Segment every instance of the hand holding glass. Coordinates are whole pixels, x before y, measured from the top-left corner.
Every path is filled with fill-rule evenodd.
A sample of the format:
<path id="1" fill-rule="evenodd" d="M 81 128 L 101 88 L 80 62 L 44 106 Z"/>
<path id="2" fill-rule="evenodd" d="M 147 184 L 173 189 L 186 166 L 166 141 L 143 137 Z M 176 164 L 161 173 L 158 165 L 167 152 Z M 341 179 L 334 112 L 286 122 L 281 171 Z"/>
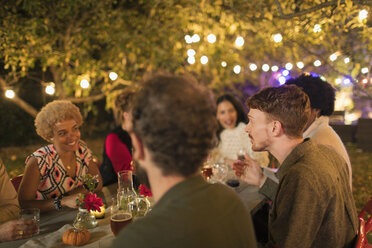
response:
<path id="1" fill-rule="evenodd" d="M 22 220 L 34 220 L 35 223 L 37 227 L 37 231 L 36 234 L 39 234 L 39 229 L 40 213 L 40 209 L 36 208 L 30 208 L 28 209 L 22 209 L 19 214 L 19 219 Z"/>

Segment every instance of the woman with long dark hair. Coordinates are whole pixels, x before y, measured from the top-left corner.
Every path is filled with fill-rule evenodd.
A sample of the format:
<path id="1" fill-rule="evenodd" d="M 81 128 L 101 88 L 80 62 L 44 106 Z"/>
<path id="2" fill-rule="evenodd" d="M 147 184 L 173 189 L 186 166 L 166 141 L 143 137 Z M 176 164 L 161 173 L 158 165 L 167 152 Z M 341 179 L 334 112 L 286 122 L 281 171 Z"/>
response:
<path id="1" fill-rule="evenodd" d="M 242 154 L 244 153 L 249 156 L 263 166 L 267 166 L 269 162 L 268 153 L 266 152 L 254 152 L 251 147 L 252 145 L 247 133 L 244 131 L 245 127 L 248 122 L 248 118 L 241 103 L 233 96 L 229 94 L 225 94 L 217 98 L 217 118 L 220 126 L 217 135 L 219 140 L 218 147 L 218 151 L 220 158 L 224 159 L 224 161 L 230 164 L 231 161 L 238 159 L 238 154 Z"/>

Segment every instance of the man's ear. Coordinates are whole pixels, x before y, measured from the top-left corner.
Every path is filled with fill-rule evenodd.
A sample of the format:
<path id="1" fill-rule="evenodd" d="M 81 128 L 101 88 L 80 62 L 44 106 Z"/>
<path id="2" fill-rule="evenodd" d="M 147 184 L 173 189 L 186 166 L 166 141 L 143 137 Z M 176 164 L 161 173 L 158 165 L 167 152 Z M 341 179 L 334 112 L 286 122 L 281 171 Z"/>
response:
<path id="1" fill-rule="evenodd" d="M 273 136 L 277 136 L 275 137 L 279 136 L 284 133 L 283 131 L 283 127 L 281 122 L 279 121 L 273 121 L 272 124 L 272 132 Z"/>
<path id="2" fill-rule="evenodd" d="M 144 160 L 145 155 L 144 150 L 144 146 L 142 141 L 135 133 L 131 133 L 130 135 L 132 140 L 133 150 L 134 148 L 133 155 L 133 159 L 139 161 Z"/>

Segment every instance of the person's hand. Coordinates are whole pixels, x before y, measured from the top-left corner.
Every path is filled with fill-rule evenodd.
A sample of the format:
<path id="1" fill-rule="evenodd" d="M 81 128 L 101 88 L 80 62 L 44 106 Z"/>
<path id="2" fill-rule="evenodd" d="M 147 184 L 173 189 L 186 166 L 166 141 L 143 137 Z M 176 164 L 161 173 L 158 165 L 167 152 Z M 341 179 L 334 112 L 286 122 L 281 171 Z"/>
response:
<path id="1" fill-rule="evenodd" d="M 249 184 L 257 186 L 262 186 L 266 179 L 266 177 L 263 173 L 262 169 L 258 163 L 247 155 L 245 155 L 245 159 L 244 161 L 240 160 L 234 161 L 232 167 L 236 175 L 242 180 L 248 183 Z"/>
<path id="2" fill-rule="evenodd" d="M 79 198 L 78 194 L 74 194 L 72 195 L 66 196 L 62 198 L 61 203 L 62 206 L 65 207 L 71 208 L 75 209 L 78 208 L 76 200 Z"/>
<path id="3" fill-rule="evenodd" d="M 38 227 L 35 222 L 34 220 L 13 220 L 3 223 L 5 224 L 0 225 L 0 242 L 22 239 L 31 238 L 33 234 L 37 233 L 38 229 Z"/>

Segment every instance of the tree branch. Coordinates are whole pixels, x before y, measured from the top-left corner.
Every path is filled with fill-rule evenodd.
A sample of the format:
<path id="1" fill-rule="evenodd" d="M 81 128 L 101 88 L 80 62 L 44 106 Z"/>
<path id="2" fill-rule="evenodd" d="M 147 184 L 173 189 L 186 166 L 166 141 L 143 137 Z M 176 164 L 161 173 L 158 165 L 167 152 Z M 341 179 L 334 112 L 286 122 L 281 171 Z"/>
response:
<path id="1" fill-rule="evenodd" d="M 275 0 L 275 4 L 277 5 L 280 16 L 283 16 L 283 14 L 284 16 L 283 11 L 280 4 L 278 0 Z"/>
<path id="2" fill-rule="evenodd" d="M 38 111 L 32 106 L 17 96 L 13 97 L 15 98 L 10 99 L 8 99 L 17 105 L 22 109 L 29 114 L 34 117 L 36 117 Z M 5 92 L 6 88 L 6 83 L 4 79 L 0 77 L 0 83 L 1 87 Z"/>
<path id="3" fill-rule="evenodd" d="M 273 18 L 282 19 L 292 19 L 292 18 L 301 16 L 317 11 L 321 9 L 333 6 L 333 7 L 337 7 L 339 1 L 335 0 L 334 1 L 330 1 L 324 2 L 313 7 L 311 7 L 307 9 L 295 12 L 296 13 L 287 14 L 283 14 L 282 10 L 278 6 L 280 15 L 278 16 L 273 16 Z M 372 4 L 372 0 L 353 0 L 354 5 L 355 4 L 370 5 Z M 346 2 L 343 0 L 339 3 L 342 4 Z M 279 4 L 277 0 L 276 1 L 277 5 Z"/>
<path id="4" fill-rule="evenodd" d="M 89 101 L 97 101 L 105 97 L 105 95 L 106 94 L 102 93 L 101 94 L 90 96 L 79 98 L 64 98 L 64 100 L 66 100 L 70 101 L 74 103 L 81 103 Z"/>

